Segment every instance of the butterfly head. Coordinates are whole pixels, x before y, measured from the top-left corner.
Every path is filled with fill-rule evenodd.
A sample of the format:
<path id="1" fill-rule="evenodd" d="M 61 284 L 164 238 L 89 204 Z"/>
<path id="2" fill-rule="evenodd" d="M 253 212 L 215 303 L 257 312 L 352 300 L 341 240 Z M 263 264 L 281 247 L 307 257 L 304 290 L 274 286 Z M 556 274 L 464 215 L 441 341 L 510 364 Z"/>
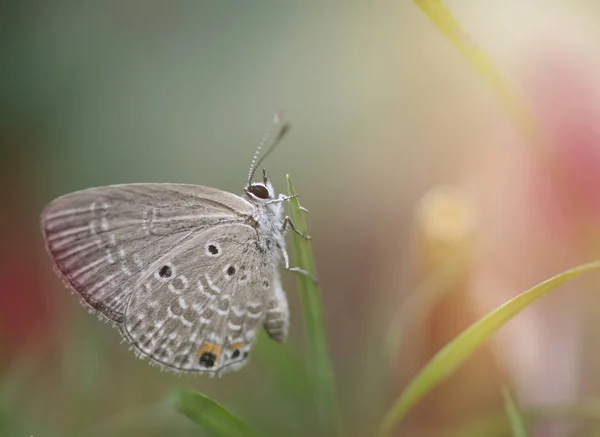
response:
<path id="1" fill-rule="evenodd" d="M 248 183 L 244 189 L 246 195 L 250 201 L 261 203 L 265 203 L 271 201 L 275 198 L 275 192 L 272 184 L 270 180 L 266 174 L 266 170 L 263 169 L 263 181 L 259 182 L 252 182 Z"/>

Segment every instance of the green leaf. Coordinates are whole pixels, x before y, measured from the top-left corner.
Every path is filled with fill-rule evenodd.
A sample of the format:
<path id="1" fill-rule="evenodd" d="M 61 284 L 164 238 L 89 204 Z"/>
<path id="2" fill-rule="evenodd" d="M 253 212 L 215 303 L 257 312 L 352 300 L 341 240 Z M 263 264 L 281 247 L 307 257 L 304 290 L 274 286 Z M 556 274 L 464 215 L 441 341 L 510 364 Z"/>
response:
<path id="1" fill-rule="evenodd" d="M 322 427 L 327 435 L 342 435 L 340 416 L 333 369 L 329 354 L 324 324 L 322 304 L 318 285 L 310 278 L 298 273 L 298 285 L 307 337 L 307 363 L 309 374 L 312 380 L 312 387 L 314 395 L 314 400 Z M 298 267 L 317 277 L 315 264 L 309 240 L 293 232 L 294 254 L 295 261 Z M 297 196 L 290 201 L 290 215 L 298 231 L 307 234 L 307 225 Z M 288 188 L 291 196 L 296 195 L 290 176 L 287 175 Z"/>
<path id="2" fill-rule="evenodd" d="M 259 435 L 249 427 L 246 423 L 219 404 L 208 397 L 195 391 L 187 389 L 180 389 L 175 394 L 174 404 L 177 411 L 186 416 L 208 432 L 216 436 L 249 437 L 256 437 Z"/>
<path id="3" fill-rule="evenodd" d="M 469 327 L 435 355 L 423 369 L 413 378 L 385 416 L 380 426 L 379 437 L 389 436 L 397 425 L 413 407 L 419 401 L 435 387 L 451 374 L 480 346 L 510 320 L 535 301 L 569 280 L 578 276 L 588 271 L 600 269 L 600 261 L 595 261 L 571 269 L 547 280 L 524 292 L 493 311 Z"/>
<path id="4" fill-rule="evenodd" d="M 508 388 L 503 388 L 502 393 L 504 400 L 505 409 L 509 419 L 512 431 L 513 437 L 528 437 L 529 435 L 523 416 L 520 409 L 517 405 L 512 396 Z"/>

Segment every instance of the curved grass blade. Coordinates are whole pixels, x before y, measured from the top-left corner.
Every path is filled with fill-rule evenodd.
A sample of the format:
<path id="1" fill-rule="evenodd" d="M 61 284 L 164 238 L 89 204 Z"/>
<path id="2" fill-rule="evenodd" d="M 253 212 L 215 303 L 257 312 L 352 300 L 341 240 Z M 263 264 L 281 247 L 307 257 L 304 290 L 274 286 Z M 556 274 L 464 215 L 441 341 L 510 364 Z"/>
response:
<path id="1" fill-rule="evenodd" d="M 526 291 L 494 310 L 469 327 L 436 354 L 429 362 L 411 381 L 387 413 L 381 423 L 378 435 L 382 437 L 388 437 L 412 407 L 436 386 L 452 373 L 480 346 L 510 320 L 527 307 L 562 284 L 586 272 L 600 269 L 600 261 L 594 261 L 568 270 L 541 283 Z"/>
<path id="2" fill-rule="evenodd" d="M 529 144 L 537 157 L 551 175 L 559 181 L 557 187 L 564 192 L 565 197 L 575 197 L 576 189 L 563 170 L 560 164 L 545 145 L 542 132 L 535 115 L 525 99 L 505 77 L 492 59 L 475 41 L 447 7 L 442 0 L 413 0 L 414 2 L 442 33 L 459 51 L 473 68 L 490 86 L 505 106 L 508 114 L 516 125 L 530 140 Z M 586 231 L 590 236 L 590 240 L 597 244 L 597 237 L 593 231 L 595 224 L 585 224 Z"/>
<path id="3" fill-rule="evenodd" d="M 219 404 L 208 397 L 198 392 L 187 389 L 179 389 L 174 396 L 174 404 L 177 411 L 186 416 L 212 435 L 227 437 L 258 437 L 257 433 L 249 427 L 246 423 Z"/>
<path id="4" fill-rule="evenodd" d="M 307 362 L 309 374 L 312 380 L 312 388 L 315 402 L 321 424 L 326 435 L 342 435 L 341 422 L 333 369 L 329 354 L 324 324 L 322 304 L 318 286 L 314 281 L 304 275 L 298 274 L 299 289 L 307 337 Z M 297 266 L 303 269 L 316 278 L 316 269 L 309 241 L 292 231 L 294 239 L 294 256 Z M 297 196 L 290 200 L 290 215 L 298 231 L 306 235 L 307 227 Z M 287 174 L 288 189 L 291 196 L 297 195 L 290 177 Z"/>
<path id="5" fill-rule="evenodd" d="M 529 433 L 528 433 L 524 418 L 520 409 L 517 405 L 510 392 L 508 388 L 503 388 L 502 393 L 504 400 L 505 410 L 510 422 L 513 437 L 529 437 Z"/>
<path id="6" fill-rule="evenodd" d="M 509 114 L 520 128 L 537 144 L 539 138 L 539 129 L 532 113 L 522 98 L 517 94 L 490 57 L 469 36 L 467 32 L 441 0 L 414 0 L 415 4 L 419 7 L 445 36 L 464 56 L 475 70 L 488 82 L 507 108 Z"/>

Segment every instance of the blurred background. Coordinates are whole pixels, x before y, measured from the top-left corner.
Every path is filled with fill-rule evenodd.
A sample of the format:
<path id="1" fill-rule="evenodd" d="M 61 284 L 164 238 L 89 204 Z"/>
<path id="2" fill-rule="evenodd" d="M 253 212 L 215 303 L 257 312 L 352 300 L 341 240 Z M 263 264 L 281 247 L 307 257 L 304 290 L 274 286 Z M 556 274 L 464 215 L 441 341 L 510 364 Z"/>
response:
<path id="1" fill-rule="evenodd" d="M 283 347 L 261 337 L 254 360 L 243 370 L 219 380 L 166 374 L 137 359 L 120 340 L 118 332 L 85 311 L 54 274 L 39 231 L 39 214 L 46 203 L 61 194 L 97 185 L 158 181 L 197 183 L 241 193 L 253 152 L 278 108 L 293 125 L 291 133 L 265 164 L 278 191 L 285 191 L 285 173 L 291 174 L 304 206 L 311 210 L 310 227 L 324 301 L 327 330 L 343 411 L 353 435 L 371 435 L 388 404 L 437 350 L 482 315 L 540 281 L 600 254 L 600 231 L 600 3 L 588 0 L 447 1 L 450 7 L 476 40 L 495 60 L 532 109 L 543 133 L 542 153 L 514 126 L 497 97 L 411 1 L 335 2 L 107 0 L 103 2 L 3 0 L 0 6 L 0 436 L 202 436 L 197 426 L 165 405 L 173 387 L 191 387 L 212 396 L 268 435 L 319 435 L 304 369 L 303 328 L 293 275 L 283 275 L 292 310 L 291 340 Z M 502 408 L 501 385 L 512 386 L 523 406 L 578 405 L 599 395 L 600 368 L 598 276 L 591 275 L 568 284 L 523 313 L 419 405 L 399 432 L 409 436 L 440 436 Z M 599 425 L 577 420 L 564 427 L 550 422 L 537 427 L 537 435 L 593 435 Z"/>

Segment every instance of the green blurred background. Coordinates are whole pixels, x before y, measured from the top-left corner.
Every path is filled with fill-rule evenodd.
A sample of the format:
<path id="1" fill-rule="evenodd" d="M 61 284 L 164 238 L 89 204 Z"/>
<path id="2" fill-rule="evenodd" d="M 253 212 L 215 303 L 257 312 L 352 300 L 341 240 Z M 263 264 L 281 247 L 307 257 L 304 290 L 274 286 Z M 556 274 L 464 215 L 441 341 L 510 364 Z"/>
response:
<path id="1" fill-rule="evenodd" d="M 573 209 L 556 190 L 557 183 L 511 124 L 496 97 L 410 1 L 341 2 L 107 0 L 102 2 L 6 0 L 0 2 L 0 367 L 0 436 L 203 435 L 199 429 L 164 403 L 174 386 L 190 386 L 212 396 L 269 435 L 318 435 L 304 368 L 303 333 L 293 275 L 284 275 L 292 310 L 292 339 L 283 347 L 261 337 L 255 359 L 242 371 L 217 381 L 163 373 L 131 355 L 115 331 L 86 312 L 53 274 L 39 231 L 39 214 L 44 205 L 58 195 L 92 186 L 133 182 L 163 181 L 196 183 L 241 193 L 252 154 L 276 111 L 282 109 L 293 130 L 265 165 L 278 191 L 285 191 L 285 173 L 292 175 L 303 205 L 311 211 L 310 226 L 322 288 L 326 319 L 342 405 L 352 435 L 370 435 L 385 406 L 428 357 L 474 319 L 528 287 L 595 254 L 581 221 L 596 223 L 598 198 L 594 190 L 600 173 L 600 135 L 595 131 L 598 54 L 600 7 L 590 1 L 476 2 L 447 2 L 530 101 L 549 139 L 549 148 L 590 210 Z M 576 283 L 577 303 L 560 296 L 521 318 L 498 347 L 493 345 L 410 418 L 407 435 L 434 435 L 501 406 L 500 385 L 509 380 L 527 403 L 574 401 L 595 391 L 598 372 L 591 284 Z M 470 200 L 458 209 L 476 213 L 479 225 L 466 233 L 476 235 L 476 256 L 447 298 L 422 305 L 395 362 L 385 362 L 384 338 L 394 312 L 423 278 L 440 266 L 427 253 L 438 250 L 414 237 L 425 228 L 426 239 L 442 239 L 452 257 L 466 248 L 447 235 L 431 237 L 416 210 L 423 195 L 440 184 L 448 184 Z M 539 375 L 539 365 L 550 362 L 545 373 Z"/>

